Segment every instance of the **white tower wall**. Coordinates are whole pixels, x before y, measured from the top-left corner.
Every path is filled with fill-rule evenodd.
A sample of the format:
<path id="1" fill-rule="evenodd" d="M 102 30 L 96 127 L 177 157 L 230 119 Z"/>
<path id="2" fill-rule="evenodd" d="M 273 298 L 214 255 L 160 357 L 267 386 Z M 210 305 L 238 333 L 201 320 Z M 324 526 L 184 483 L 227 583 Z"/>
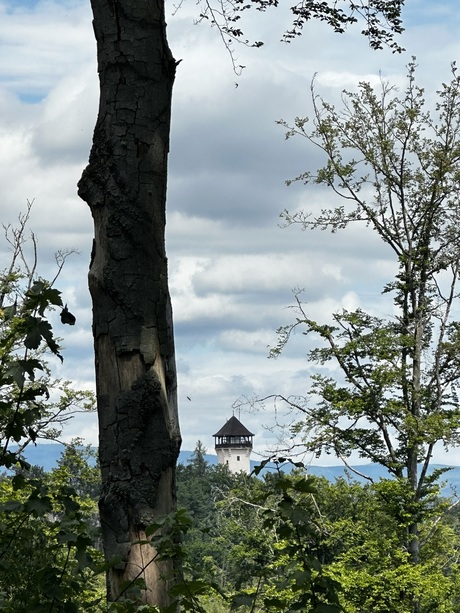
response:
<path id="1" fill-rule="evenodd" d="M 237 473 L 242 471 L 247 474 L 251 473 L 250 462 L 251 447 L 225 447 L 216 448 L 218 464 L 227 465 L 230 472 Z"/>

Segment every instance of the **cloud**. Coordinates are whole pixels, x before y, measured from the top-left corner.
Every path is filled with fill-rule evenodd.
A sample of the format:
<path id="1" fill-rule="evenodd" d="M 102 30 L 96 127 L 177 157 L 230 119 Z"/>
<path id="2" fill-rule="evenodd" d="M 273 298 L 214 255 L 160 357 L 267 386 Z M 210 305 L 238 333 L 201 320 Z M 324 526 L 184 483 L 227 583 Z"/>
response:
<path id="1" fill-rule="evenodd" d="M 0 2 L 0 83 L 9 90 L 13 90 L 20 96 L 32 100 L 39 99 L 47 94 L 49 90 L 55 86 L 56 80 L 75 70 L 80 64 L 92 62 L 94 66 L 95 42 L 90 29 L 91 20 L 89 3 L 77 1 L 40 1 L 29 6 L 21 0 L 17 2 Z"/>
<path id="2" fill-rule="evenodd" d="M 81 71 L 68 76 L 64 76 L 41 104 L 42 110 L 41 116 L 34 124 L 31 143 L 32 150 L 38 158 L 41 165 L 46 166 L 53 164 L 79 164 L 88 157 L 88 145 L 91 141 L 92 133 L 92 127 L 98 103 L 98 91 L 93 69 L 93 65 L 84 67 Z"/>
<path id="3" fill-rule="evenodd" d="M 395 263 L 375 234 L 359 225 L 333 235 L 318 231 L 301 232 L 299 227 L 280 228 L 280 211 L 333 206 L 337 202 L 328 190 L 296 184 L 287 188 L 284 181 L 321 165 L 320 152 L 300 138 L 286 140 L 277 120 L 311 115 L 310 82 L 316 72 L 318 91 L 337 104 L 343 88 L 352 89 L 361 80 L 378 81 L 380 75 L 402 86 L 410 54 L 418 55 L 419 74 L 429 93 L 449 78 L 449 63 L 459 55 L 458 30 L 459 15 L 456 4 L 415 1 L 406 5 L 407 22 L 403 42 L 409 52 L 403 56 L 371 51 L 357 29 L 339 37 L 318 22 L 308 25 L 302 37 L 288 46 L 278 41 L 290 22 L 289 12 L 248 13 L 248 36 L 266 41 L 262 49 L 235 48 L 239 63 L 248 66 L 238 78 L 216 32 L 205 25 L 193 26 L 196 5 L 186 3 L 175 16 L 168 15 L 169 41 L 179 63 L 174 91 L 168 198 L 167 243 L 176 335 L 181 423 L 185 449 L 191 449 L 199 438 L 212 450 L 213 435 L 231 415 L 236 398 L 276 393 L 305 394 L 313 367 L 305 361 L 308 348 L 302 335 L 296 335 L 279 360 L 267 360 L 267 346 L 276 342 L 275 328 L 292 321 L 293 288 L 303 288 L 309 315 L 323 321 L 336 309 L 362 306 L 382 316 L 392 312 L 391 301 L 379 294 L 384 283 L 391 279 Z M 35 198 L 31 226 L 38 236 L 42 276 L 54 277 L 54 251 L 71 247 L 82 252 L 70 258 L 57 285 L 77 318 L 75 330 L 57 328 L 66 348 L 64 365 L 58 368 L 59 376 L 72 379 L 85 388 L 94 387 L 90 300 L 86 281 L 92 238 L 92 222 L 89 209 L 76 195 L 76 185 L 87 162 L 97 110 L 96 52 L 89 3 L 83 0 L 51 1 L 0 0 L 0 222 L 13 222 L 27 199 Z M 250 403 L 242 408 L 241 419 L 256 435 L 255 442 L 260 451 L 276 442 L 276 433 L 264 428 L 282 420 L 280 409 L 268 404 L 265 412 L 255 412 Z M 94 416 L 74 421 L 68 435 L 85 434 L 92 443 L 98 441 Z M 0 247 L 0 261 L 7 261 L 8 253 Z M 431 39 L 444 43 L 427 45 Z"/>

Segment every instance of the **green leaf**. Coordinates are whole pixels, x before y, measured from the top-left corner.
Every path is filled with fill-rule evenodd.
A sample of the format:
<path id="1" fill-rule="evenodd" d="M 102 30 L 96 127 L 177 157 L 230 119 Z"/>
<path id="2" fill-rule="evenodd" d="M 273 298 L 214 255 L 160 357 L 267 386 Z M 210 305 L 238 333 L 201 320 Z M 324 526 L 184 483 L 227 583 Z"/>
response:
<path id="1" fill-rule="evenodd" d="M 246 594 L 238 594 L 232 598 L 231 605 L 231 610 L 244 606 L 251 607 L 253 604 L 255 597 L 255 595 Z"/>
<path id="2" fill-rule="evenodd" d="M 23 510 L 24 509 L 24 505 L 20 501 L 14 500 L 10 500 L 5 502 L 0 505 L 1 509 L 6 512 L 18 512 Z"/>
<path id="3" fill-rule="evenodd" d="M 317 489 L 315 486 L 315 479 L 311 478 L 310 476 L 304 479 L 297 480 L 292 483 L 292 489 L 298 492 L 309 493 L 316 493 Z"/>
<path id="4" fill-rule="evenodd" d="M 26 479 L 24 475 L 20 473 L 19 473 L 13 477 L 11 481 L 12 482 L 13 490 L 16 491 L 24 488 L 26 484 Z"/>
<path id="5" fill-rule="evenodd" d="M 209 592 L 209 584 L 202 580 L 189 580 L 178 583 L 171 588 L 170 593 L 173 596 L 181 596 L 200 595 L 205 594 Z"/>
<path id="6" fill-rule="evenodd" d="M 33 513 L 37 517 L 44 515 L 53 511 L 52 502 L 49 496 L 43 496 L 31 495 L 25 505 L 26 510 Z"/>
<path id="7" fill-rule="evenodd" d="M 56 289 L 49 287 L 48 283 L 42 280 L 40 280 L 35 282 L 31 288 L 26 294 L 26 299 L 24 303 L 25 308 L 32 311 L 38 310 L 39 315 L 43 317 L 46 310 L 50 305 L 59 306 L 64 306 L 61 297 L 61 292 Z"/>
<path id="8" fill-rule="evenodd" d="M 62 360 L 62 357 L 59 352 L 59 347 L 54 338 L 51 325 L 47 320 L 36 317 L 29 316 L 26 320 L 26 327 L 27 333 L 24 342 L 25 346 L 30 349 L 38 349 L 42 341 L 45 341 L 50 350 Z"/>
<path id="9" fill-rule="evenodd" d="M 276 608 L 277 610 L 282 611 L 285 606 L 286 602 L 276 597 L 273 597 L 269 598 L 264 598 L 264 604 L 266 608 L 270 607 L 272 608 Z"/>
<path id="10" fill-rule="evenodd" d="M 21 388 L 23 387 L 27 374 L 30 381 L 35 381 L 35 370 L 44 370 L 41 362 L 35 359 L 31 359 L 23 360 L 19 359 L 14 361 L 9 362 L 6 367 L 4 372 L 6 377 L 10 378 Z"/>
<path id="11" fill-rule="evenodd" d="M 167 521 L 168 517 L 164 516 L 159 518 L 153 523 L 146 527 L 145 532 L 146 536 L 150 536 L 156 533 L 159 529 L 163 527 Z"/>
<path id="12" fill-rule="evenodd" d="M 267 460 L 263 460 L 259 465 L 255 466 L 252 472 L 256 476 L 260 474 L 260 473 L 270 461 L 270 459 L 265 459 Z"/>
<path id="13" fill-rule="evenodd" d="M 314 608 L 313 612 L 316 613 L 341 613 L 342 609 L 340 606 L 328 604 L 320 604 Z"/>

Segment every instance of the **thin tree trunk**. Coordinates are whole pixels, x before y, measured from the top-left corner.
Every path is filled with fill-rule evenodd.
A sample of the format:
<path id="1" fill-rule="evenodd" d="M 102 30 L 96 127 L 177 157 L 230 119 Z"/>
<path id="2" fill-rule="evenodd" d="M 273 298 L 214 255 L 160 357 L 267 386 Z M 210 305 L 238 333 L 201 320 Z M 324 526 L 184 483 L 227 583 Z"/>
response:
<path id="1" fill-rule="evenodd" d="M 175 506 L 175 467 L 180 445 L 176 395 L 176 378 L 172 321 L 164 240 L 166 188 L 172 89 L 176 65 L 167 43 L 163 0 L 91 0 L 97 44 L 100 85 L 100 104 L 89 163 L 79 184 L 79 194 L 90 206 L 94 221 L 95 235 L 88 282 L 93 302 L 93 329 L 95 348 L 97 396 L 99 424 L 99 452 L 103 482 L 100 510 L 105 555 L 108 560 L 119 560 L 108 573 L 108 599 L 113 600 L 119 596 L 122 583 L 140 576 L 146 581 L 143 601 L 162 606 L 168 603 L 167 584 L 172 568 L 170 563 L 156 563 L 152 546 L 132 544 L 145 538 L 145 528 L 161 515 L 169 513 Z"/>

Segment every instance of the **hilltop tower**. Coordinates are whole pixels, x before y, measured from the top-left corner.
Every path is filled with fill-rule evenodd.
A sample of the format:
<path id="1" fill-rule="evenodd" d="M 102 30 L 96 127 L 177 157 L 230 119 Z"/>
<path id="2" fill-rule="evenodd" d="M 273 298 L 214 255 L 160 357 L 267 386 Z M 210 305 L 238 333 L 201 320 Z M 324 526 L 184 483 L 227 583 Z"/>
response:
<path id="1" fill-rule="evenodd" d="M 251 472 L 250 467 L 250 456 L 253 444 L 253 434 L 233 415 L 218 432 L 213 435 L 215 438 L 215 449 L 219 464 L 227 465 L 229 469 L 233 474 L 242 471 L 248 474 Z"/>

